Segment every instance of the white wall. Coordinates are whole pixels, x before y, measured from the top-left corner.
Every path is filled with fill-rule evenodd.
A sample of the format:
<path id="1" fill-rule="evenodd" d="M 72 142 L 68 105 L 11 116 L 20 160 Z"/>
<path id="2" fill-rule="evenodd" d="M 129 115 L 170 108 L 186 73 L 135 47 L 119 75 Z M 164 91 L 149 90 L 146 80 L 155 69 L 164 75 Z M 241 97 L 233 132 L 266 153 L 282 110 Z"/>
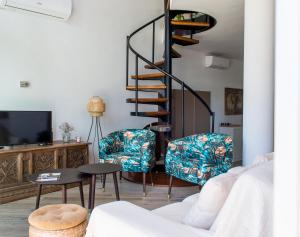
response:
<path id="1" fill-rule="evenodd" d="M 134 106 L 126 104 L 125 100 L 131 94 L 125 90 L 125 55 L 126 35 L 163 12 L 163 0 L 128 0 L 124 3 L 117 0 L 92 0 L 86 1 L 74 0 L 74 10 L 71 19 L 67 22 L 61 22 L 48 18 L 1 10 L 0 15 L 0 102 L 0 110 L 52 110 L 54 114 L 54 131 L 56 138 L 60 137 L 57 128 L 60 123 L 67 121 L 74 125 L 76 129 L 75 135 L 79 135 L 86 138 L 90 124 L 90 118 L 86 110 L 86 105 L 89 98 L 94 95 L 99 95 L 104 99 L 107 105 L 107 110 L 103 118 L 103 128 L 105 133 L 123 128 L 142 127 L 153 120 L 141 118 L 130 117 L 128 112 L 133 111 Z M 142 52 L 146 52 L 151 43 L 146 37 L 149 32 L 141 37 Z M 17 86 L 20 80 L 29 80 L 32 87 L 25 89 L 21 89 Z"/>
<path id="2" fill-rule="evenodd" d="M 102 96 L 107 105 L 107 111 L 103 118 L 103 129 L 105 134 L 121 128 L 142 127 L 154 119 L 130 117 L 129 112 L 134 110 L 134 105 L 126 104 L 124 100 L 133 94 L 125 90 L 125 37 L 138 27 L 162 13 L 163 9 L 163 0 L 130 0 L 120 6 L 120 0 L 93 0 L 87 1 L 74 0 L 74 10 L 71 19 L 67 22 L 62 22 L 47 18 L 0 10 L 0 83 L 0 110 L 53 110 L 55 138 L 61 138 L 57 128 L 60 123 L 67 121 L 74 125 L 77 130 L 74 134 L 86 138 L 91 120 L 86 110 L 86 103 L 91 96 L 96 95 Z M 233 60 L 231 68 L 226 70 L 207 69 L 203 67 L 204 54 L 198 51 L 178 47 L 178 51 L 183 54 L 183 59 L 174 60 L 174 72 L 197 90 L 212 91 L 212 108 L 216 113 L 216 127 L 222 122 L 242 123 L 242 116 L 224 116 L 224 87 L 242 88 L 243 66 L 241 61 Z M 147 38 L 152 30 L 143 32 L 137 40 L 138 48 L 150 58 L 151 37 Z M 19 80 L 29 80 L 32 87 L 25 89 L 18 88 Z M 162 43 L 162 25 L 158 23 L 157 37 L 159 42 Z M 156 57 L 162 56 L 162 50 Z M 156 109 L 148 106 L 147 110 Z"/>
<path id="3" fill-rule="evenodd" d="M 243 62 L 239 60 L 231 60 L 231 65 L 229 69 L 224 70 L 208 68 L 204 67 L 205 54 L 199 51 L 192 48 L 184 47 L 176 47 L 176 50 L 182 54 L 182 58 L 173 60 L 173 70 L 175 75 L 179 78 L 183 80 L 195 90 L 206 91 L 211 91 L 211 107 L 212 111 L 216 113 L 216 131 L 218 131 L 218 128 L 221 122 L 227 122 L 235 124 L 242 124 L 243 116 L 241 115 L 229 116 L 225 116 L 225 104 L 224 100 L 225 92 L 225 87 L 243 89 Z"/>
<path id="4" fill-rule="evenodd" d="M 273 131 L 274 127 L 274 0 L 267 0 L 263 1 L 257 0 L 245 0 L 245 34 L 244 73 L 244 131 L 243 156 L 245 165 L 250 165 L 257 155 L 273 151 L 273 147 L 274 135 Z"/>

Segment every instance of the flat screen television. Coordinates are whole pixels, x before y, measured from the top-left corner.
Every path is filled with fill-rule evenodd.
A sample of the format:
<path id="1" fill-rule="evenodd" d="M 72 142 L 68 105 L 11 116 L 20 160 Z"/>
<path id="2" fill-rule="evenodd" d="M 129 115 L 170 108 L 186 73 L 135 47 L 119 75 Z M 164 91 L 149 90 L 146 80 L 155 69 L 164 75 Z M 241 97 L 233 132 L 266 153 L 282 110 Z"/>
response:
<path id="1" fill-rule="evenodd" d="M 12 146 L 16 145 L 37 144 L 42 145 L 51 144 L 53 139 L 52 136 L 52 111 L 0 111 L 0 146 Z"/>

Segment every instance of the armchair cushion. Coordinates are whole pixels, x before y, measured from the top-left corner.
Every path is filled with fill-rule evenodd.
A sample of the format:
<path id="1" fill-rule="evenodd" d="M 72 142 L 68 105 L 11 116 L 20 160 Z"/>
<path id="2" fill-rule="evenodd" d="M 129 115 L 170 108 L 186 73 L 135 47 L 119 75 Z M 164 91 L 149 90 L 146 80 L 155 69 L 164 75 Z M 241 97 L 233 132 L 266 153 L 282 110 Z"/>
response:
<path id="1" fill-rule="evenodd" d="M 126 172 L 141 172 L 141 158 L 140 153 L 129 153 L 131 154 L 124 152 L 117 152 L 119 153 L 114 153 L 106 156 L 105 161 L 105 162 L 110 163 L 121 164 L 122 166 L 122 170 Z"/>
<path id="2" fill-rule="evenodd" d="M 201 159 L 173 159 L 168 161 L 168 165 L 167 165 L 169 173 L 172 173 L 172 175 L 183 180 L 197 184 L 198 182 L 198 177 L 201 176 L 201 170 L 199 170 L 199 162 L 201 162 Z"/>
<path id="3" fill-rule="evenodd" d="M 124 133 L 124 151 L 128 153 L 136 153 L 141 152 L 141 150 L 144 144 L 148 142 L 151 138 L 152 132 L 148 130 L 140 130 L 136 129 L 138 130 L 128 130 L 125 132 Z"/>
<path id="4" fill-rule="evenodd" d="M 141 151 L 141 146 L 144 142 L 144 141 L 143 137 L 138 134 L 137 132 L 127 131 L 124 134 L 124 151 L 130 153 L 136 153 Z"/>

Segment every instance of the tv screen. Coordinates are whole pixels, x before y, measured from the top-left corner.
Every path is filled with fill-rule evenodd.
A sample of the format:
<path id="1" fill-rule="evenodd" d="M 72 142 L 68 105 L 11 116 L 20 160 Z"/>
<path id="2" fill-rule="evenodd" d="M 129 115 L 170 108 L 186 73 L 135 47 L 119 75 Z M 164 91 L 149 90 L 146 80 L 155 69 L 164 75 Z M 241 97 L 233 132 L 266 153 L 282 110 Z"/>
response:
<path id="1" fill-rule="evenodd" d="M 48 144 L 52 143 L 52 113 L 49 111 L 0 111 L 0 146 L 24 145 L 27 144 Z"/>

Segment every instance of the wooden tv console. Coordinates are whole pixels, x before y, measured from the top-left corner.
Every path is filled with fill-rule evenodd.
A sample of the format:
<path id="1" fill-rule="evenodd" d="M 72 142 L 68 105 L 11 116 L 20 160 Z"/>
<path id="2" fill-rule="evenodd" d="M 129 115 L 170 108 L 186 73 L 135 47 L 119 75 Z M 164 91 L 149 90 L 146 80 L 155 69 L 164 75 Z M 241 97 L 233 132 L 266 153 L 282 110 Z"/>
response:
<path id="1" fill-rule="evenodd" d="M 30 145 L 22 146 L 18 146 L 6 149 L 0 149 L 0 204 L 6 203 L 36 195 L 36 189 L 35 185 L 27 181 L 27 176 L 37 172 L 49 169 L 66 168 L 76 168 L 89 162 L 89 143 L 75 143 L 77 142 L 63 143 L 58 141 L 53 143 L 53 145 L 45 146 Z M 42 191 L 45 193 L 59 190 L 59 187 L 49 187 Z"/>

